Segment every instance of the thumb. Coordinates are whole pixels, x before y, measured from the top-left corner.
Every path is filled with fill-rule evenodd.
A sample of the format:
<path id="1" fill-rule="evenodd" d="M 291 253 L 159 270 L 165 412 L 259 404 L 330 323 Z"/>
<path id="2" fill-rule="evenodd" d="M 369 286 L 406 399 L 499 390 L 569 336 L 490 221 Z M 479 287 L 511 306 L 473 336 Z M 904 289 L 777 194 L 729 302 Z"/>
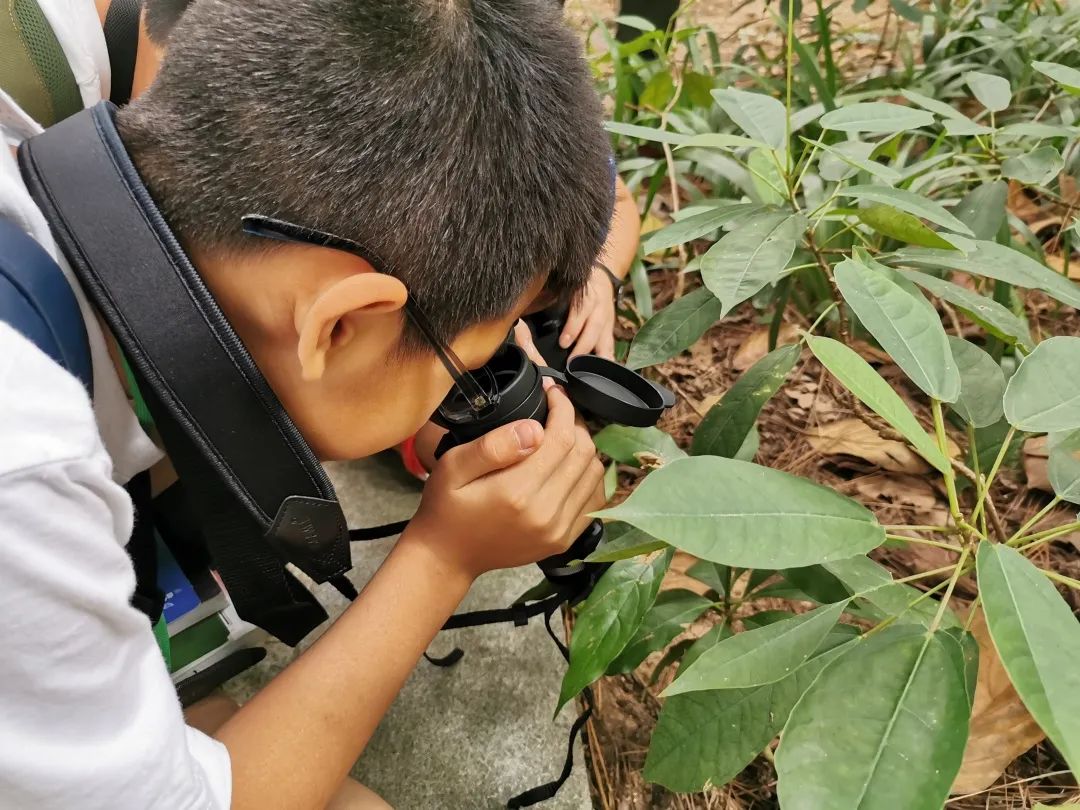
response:
<path id="1" fill-rule="evenodd" d="M 457 489 L 483 476 L 510 466 L 520 461 L 535 451 L 542 443 L 544 428 L 535 420 L 521 420 L 500 427 L 472 441 L 447 452 L 442 463 L 448 465 L 450 485 Z"/>

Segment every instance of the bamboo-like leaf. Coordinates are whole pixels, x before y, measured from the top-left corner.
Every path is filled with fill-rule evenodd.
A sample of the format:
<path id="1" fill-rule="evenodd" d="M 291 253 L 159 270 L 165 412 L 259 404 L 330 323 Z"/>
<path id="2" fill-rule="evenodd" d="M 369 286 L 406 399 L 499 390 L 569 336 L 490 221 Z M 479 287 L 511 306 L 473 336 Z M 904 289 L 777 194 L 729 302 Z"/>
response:
<path id="1" fill-rule="evenodd" d="M 983 541 L 977 553 L 977 573 L 988 629 L 1005 668 L 1025 705 L 1074 771 L 1080 771 L 1080 664 L 1080 626 L 1066 602 L 1038 569 L 1018 552 L 1002 544 L 993 544 Z"/>
<path id="2" fill-rule="evenodd" d="M 1022 183 L 1030 185 L 1044 185 L 1054 179 L 1062 170 L 1064 162 L 1058 150 L 1050 146 L 1044 146 L 1031 151 L 1022 153 L 1016 156 L 1008 158 L 1002 162 L 1001 170 L 1004 177 L 1017 180 Z"/>
<path id="3" fill-rule="evenodd" d="M 852 807 L 861 810 L 941 810 L 960 765 L 967 736 L 970 710 L 964 676 L 956 664 L 955 641 L 942 633 L 928 634 L 924 628 L 909 625 L 894 625 L 853 644 L 853 648 L 826 668 L 794 707 L 783 732 L 776 758 L 779 801 L 786 810 L 833 810 Z"/>
<path id="4" fill-rule="evenodd" d="M 918 422 L 910 410 L 899 396 L 880 375 L 855 352 L 837 341 L 825 337 L 810 336 L 806 339 L 814 354 L 831 373 L 862 402 L 903 435 L 925 460 L 941 472 L 948 472 L 951 468 L 951 464 Z"/>
<path id="5" fill-rule="evenodd" d="M 1053 62 L 1038 61 L 1031 63 L 1034 69 L 1057 82 L 1069 93 L 1075 95 L 1080 95 L 1080 70 Z"/>
<path id="6" fill-rule="evenodd" d="M 604 124 L 605 129 L 613 133 L 642 140 L 673 145 L 682 145 L 687 143 L 691 136 L 669 130 L 662 130 L 643 126 L 612 121 Z"/>
<path id="7" fill-rule="evenodd" d="M 820 118 L 820 123 L 823 128 L 848 132 L 891 133 L 916 129 L 933 124 L 934 116 L 927 111 L 885 102 L 867 102 L 850 105 L 825 114 Z"/>
<path id="8" fill-rule="evenodd" d="M 1049 338 L 1038 345 L 1032 353 L 1026 357 L 1010 379 L 1004 397 L 1005 415 L 1010 424 L 1019 429 L 1030 432 L 1072 431 L 1080 428 L 1080 338 L 1059 336 Z"/>
<path id="9" fill-rule="evenodd" d="M 701 273 L 704 284 L 723 304 L 721 317 L 769 284 L 779 280 L 792 256 L 804 225 L 803 217 L 784 213 L 764 213 L 753 217 L 715 243 L 701 259 Z"/>
<path id="10" fill-rule="evenodd" d="M 967 288 L 939 278 L 913 270 L 904 269 L 900 271 L 902 275 L 925 289 L 933 295 L 951 304 L 996 337 L 1011 344 L 1015 343 L 1028 350 L 1033 344 L 1030 333 L 1025 322 L 999 303 Z"/>
<path id="11" fill-rule="evenodd" d="M 969 342 L 949 335 L 949 341 L 961 378 L 961 393 L 952 408 L 963 418 L 977 428 L 990 426 L 1000 420 L 1003 414 L 1003 397 L 1006 385 L 1004 374 L 999 364 L 983 350 Z"/>
<path id="12" fill-rule="evenodd" d="M 1006 208 L 1008 184 L 1000 180 L 980 184 L 969 191 L 953 209 L 952 213 L 962 222 L 970 228 L 977 240 L 993 240 L 1006 220 Z"/>
<path id="13" fill-rule="evenodd" d="M 677 446 L 671 436 L 655 427 L 641 428 L 613 424 L 607 426 L 594 436 L 594 442 L 598 450 L 617 462 L 640 466 L 639 453 L 646 453 L 666 462 L 685 457 L 687 453 Z"/>
<path id="14" fill-rule="evenodd" d="M 860 603 L 865 603 L 876 616 L 883 619 L 892 616 L 900 616 L 903 622 L 916 623 L 928 628 L 936 615 L 939 603 L 926 599 L 918 601 L 923 592 L 902 583 L 895 582 L 892 575 L 886 568 L 864 556 L 854 556 L 850 558 L 823 563 L 821 567 L 841 581 L 851 594 L 856 595 Z M 952 611 L 947 609 L 943 615 L 942 624 L 946 627 L 960 626 Z"/>
<path id="15" fill-rule="evenodd" d="M 1064 500 L 1076 504 L 1080 504 L 1080 430 L 1059 437 L 1051 447 L 1049 456 L 1048 471 L 1050 481 L 1055 493 Z"/>
<path id="16" fill-rule="evenodd" d="M 703 559 L 744 568 L 791 568 L 863 553 L 883 543 L 885 532 L 866 508 L 834 491 L 797 477 L 754 464 L 712 456 L 700 456 L 675 461 L 648 475 L 624 503 L 596 514 L 600 517 L 625 521 L 674 546 Z"/>
<path id="17" fill-rule="evenodd" d="M 607 674 L 619 674 L 632 671 L 651 653 L 664 648 L 690 623 L 695 620 L 713 605 L 711 601 L 691 591 L 680 589 L 672 589 L 661 593 L 645 617 L 631 641 L 608 667 Z"/>
<path id="18" fill-rule="evenodd" d="M 846 601 L 821 607 L 807 613 L 738 634 L 717 644 L 699 657 L 662 693 L 665 697 L 699 691 L 746 688 L 782 680 L 806 662 L 838 621 L 847 603 Z"/>
<path id="19" fill-rule="evenodd" d="M 731 88 L 712 90 L 713 97 L 728 116 L 750 137 L 774 149 L 781 151 L 786 150 L 786 109 L 782 103 L 770 96 Z"/>
<path id="20" fill-rule="evenodd" d="M 679 353 L 691 345 L 723 315 L 723 305 L 707 288 L 699 288 L 673 302 L 647 321 L 635 337 L 628 354 L 626 365 L 633 370 L 662 362 Z"/>
<path id="21" fill-rule="evenodd" d="M 647 235 L 642 244 L 645 255 L 701 238 L 717 230 L 737 216 L 754 208 L 754 204 L 733 202 L 714 207 L 672 223 Z"/>
<path id="22" fill-rule="evenodd" d="M 987 109 L 993 112 L 999 112 L 1006 109 L 1010 104 L 1012 93 L 1009 81 L 1002 77 L 978 71 L 970 71 L 964 75 L 964 80 L 978 101 Z"/>
<path id="23" fill-rule="evenodd" d="M 913 192 L 889 187 L 872 185 L 857 185 L 838 190 L 838 195 L 892 206 L 913 215 L 927 220 L 956 233 L 970 237 L 975 236 L 967 226 L 939 204 Z"/>
<path id="24" fill-rule="evenodd" d="M 1020 252 L 993 242 L 980 240 L 976 242 L 976 249 L 967 253 L 919 248 L 908 248 L 898 252 L 897 258 L 904 263 L 946 268 L 1004 281 L 1021 287 L 1041 290 L 1062 302 L 1074 307 L 1080 307 L 1080 287 L 1060 274 L 1041 264 Z"/>
<path id="25" fill-rule="evenodd" d="M 858 209 L 857 214 L 861 221 L 882 235 L 915 245 L 945 249 L 953 249 L 953 245 L 914 216 L 888 205 L 878 205 Z"/>
<path id="26" fill-rule="evenodd" d="M 859 170 L 865 171 L 890 185 L 900 182 L 901 174 L 897 170 L 870 158 L 874 150 L 874 144 L 852 141 L 845 142 L 834 146 L 803 137 L 804 142 L 816 146 L 827 156 L 831 156 L 842 169 L 849 167 L 846 171 L 838 171 L 828 168 L 824 158 L 819 165 L 820 172 L 823 179 L 831 181 L 842 180 Z"/>
<path id="27" fill-rule="evenodd" d="M 633 637 L 655 599 L 662 579 L 670 564 L 673 552 L 670 548 L 648 560 L 631 559 L 614 563 L 603 575 L 592 593 L 579 611 L 570 643 L 570 662 L 564 677 L 556 712 L 560 710 L 567 702 L 600 676 Z"/>
<path id="28" fill-rule="evenodd" d="M 605 541 L 591 554 L 586 558 L 586 562 L 604 563 L 628 559 L 664 549 L 667 545 L 637 528 L 621 523 L 612 523 L 604 527 Z"/>
<path id="29" fill-rule="evenodd" d="M 864 325 L 912 381 L 930 397 L 946 402 L 954 402 L 960 393 L 960 376 L 951 352 L 946 334 L 936 313 L 926 306 L 926 301 L 917 291 L 913 294 L 895 282 L 885 274 L 850 258 L 841 262 L 834 269 L 834 278 L 846 301 Z"/>
<path id="30" fill-rule="evenodd" d="M 747 370 L 709 411 L 695 430 L 692 447 L 693 455 L 715 455 L 734 458 L 744 444 L 764 404 L 775 394 L 799 359 L 801 346 L 789 345 L 777 349 L 764 357 Z"/>

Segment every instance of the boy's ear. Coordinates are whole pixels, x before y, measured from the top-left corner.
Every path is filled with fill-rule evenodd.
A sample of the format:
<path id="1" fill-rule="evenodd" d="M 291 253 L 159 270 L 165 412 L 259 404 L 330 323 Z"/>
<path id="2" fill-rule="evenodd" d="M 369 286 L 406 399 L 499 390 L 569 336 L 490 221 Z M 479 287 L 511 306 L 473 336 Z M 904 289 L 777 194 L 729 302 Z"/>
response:
<path id="1" fill-rule="evenodd" d="M 402 309 L 407 299 L 407 290 L 401 281 L 388 275 L 369 270 L 353 273 L 324 287 L 318 296 L 298 308 L 296 315 L 296 328 L 298 336 L 298 353 L 302 378 L 306 381 L 320 380 L 324 373 L 330 349 L 341 347 L 357 337 L 363 315 L 392 312 Z"/>

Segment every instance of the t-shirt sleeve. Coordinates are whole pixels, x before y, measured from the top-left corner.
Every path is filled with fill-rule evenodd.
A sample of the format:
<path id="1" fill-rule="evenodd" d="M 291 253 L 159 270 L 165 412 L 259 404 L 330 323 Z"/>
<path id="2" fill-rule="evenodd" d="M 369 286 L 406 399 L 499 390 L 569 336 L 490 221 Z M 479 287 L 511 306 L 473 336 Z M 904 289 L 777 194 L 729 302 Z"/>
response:
<path id="1" fill-rule="evenodd" d="M 98 439 L 88 397 L 77 381 L 13 331 L 0 323 L 0 807 L 67 808 L 153 808 L 215 810 L 229 807 L 231 784 L 229 756 L 225 746 L 187 726 L 147 618 L 129 605 L 136 578 L 124 548 L 132 525 L 132 507 L 125 491 L 112 482 L 110 463 Z"/>

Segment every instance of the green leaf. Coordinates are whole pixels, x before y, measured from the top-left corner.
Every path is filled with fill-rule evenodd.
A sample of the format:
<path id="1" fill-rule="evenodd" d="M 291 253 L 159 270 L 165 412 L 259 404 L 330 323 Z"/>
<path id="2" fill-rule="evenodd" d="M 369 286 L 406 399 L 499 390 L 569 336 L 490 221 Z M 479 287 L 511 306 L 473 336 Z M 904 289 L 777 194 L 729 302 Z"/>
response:
<path id="1" fill-rule="evenodd" d="M 865 171 L 891 185 L 900 181 L 901 175 L 897 170 L 870 158 L 874 150 L 874 144 L 850 141 L 832 146 L 825 143 L 804 138 L 805 142 L 816 146 L 826 154 L 852 169 Z M 854 172 L 850 170 L 845 171 L 828 168 L 824 159 L 819 166 L 823 180 L 837 181 L 845 178 Z"/>
<path id="2" fill-rule="evenodd" d="M 685 350 L 704 334 L 723 314 L 723 305 L 707 288 L 699 288 L 674 301 L 647 321 L 635 337 L 628 353 L 626 364 L 629 369 L 637 369 L 662 362 Z"/>
<path id="3" fill-rule="evenodd" d="M 782 103 L 770 96 L 731 88 L 712 90 L 713 97 L 731 120 L 752 138 L 774 149 L 782 151 L 786 150 L 786 110 Z"/>
<path id="4" fill-rule="evenodd" d="M 1012 683 L 1029 711 L 1061 753 L 1073 771 L 1080 771 L 1080 677 L 1080 626 L 1068 605 L 1041 572 L 1018 552 L 1002 544 L 993 544 L 983 541 L 977 553 L 977 573 L 989 632 Z"/>
<path id="5" fill-rule="evenodd" d="M 683 92 L 691 104 L 698 107 L 710 107 L 713 101 L 711 93 L 714 88 L 714 81 L 711 76 L 694 71 L 683 71 Z"/>
<path id="6" fill-rule="evenodd" d="M 686 571 L 686 575 L 707 585 L 718 594 L 722 595 L 727 592 L 728 580 L 732 569 L 728 566 L 704 560 L 699 560 Z"/>
<path id="7" fill-rule="evenodd" d="M 624 503 L 596 514 L 604 518 L 623 520 L 699 558 L 746 568 L 790 568 L 864 553 L 884 542 L 884 531 L 867 508 L 834 491 L 789 474 L 750 463 L 711 456 L 700 456 L 675 461 L 648 475 Z"/>
<path id="8" fill-rule="evenodd" d="M 871 185 L 857 185 L 840 189 L 837 195 L 890 205 L 915 216 L 925 219 L 951 231 L 970 237 L 975 236 L 967 226 L 939 204 L 910 191 L 883 186 Z"/>
<path id="9" fill-rule="evenodd" d="M 902 583 L 896 583 L 891 573 L 884 567 L 864 556 L 823 563 L 822 567 L 843 583 L 859 600 L 871 606 L 881 618 L 903 614 L 903 621 L 915 623 L 929 628 L 940 604 L 930 599 L 925 599 L 909 609 L 909 605 L 921 596 L 923 592 Z M 960 626 L 952 610 L 947 610 L 943 616 L 943 626 Z"/>
<path id="10" fill-rule="evenodd" d="M 803 217 L 784 213 L 762 213 L 749 219 L 737 229 L 727 234 L 710 248 L 701 259 L 701 273 L 704 284 L 723 303 L 721 317 L 767 285 L 779 279 L 791 258 L 804 226 Z"/>
<path id="11" fill-rule="evenodd" d="M 998 140 L 1029 137 L 1038 138 L 1074 138 L 1077 134 L 1077 129 L 1057 124 L 1050 124 L 1033 121 L 1027 121 L 1010 124 L 1000 128 L 997 133 Z"/>
<path id="12" fill-rule="evenodd" d="M 664 671 L 679 663 L 690 648 L 692 647 L 696 640 L 689 638 L 685 638 L 671 645 L 657 663 L 650 676 L 649 681 L 649 685 L 655 685 L 663 675 Z"/>
<path id="13" fill-rule="evenodd" d="M 614 563 L 604 574 L 578 613 L 570 643 L 570 662 L 563 680 L 556 713 L 571 699 L 600 676 L 633 637 L 655 599 L 662 579 L 670 564 L 674 551 L 670 549 L 648 560 L 625 560 Z"/>
<path id="14" fill-rule="evenodd" d="M 954 207 L 952 213 L 972 231 L 976 239 L 985 240 L 993 240 L 999 232 L 1006 219 L 1006 207 L 1008 184 L 1001 179 L 976 186 Z"/>
<path id="15" fill-rule="evenodd" d="M 757 429 L 756 425 L 752 426 L 740 448 L 733 457 L 738 460 L 752 462 L 754 459 L 760 447 L 760 435 Z"/>
<path id="16" fill-rule="evenodd" d="M 893 133 L 931 125 L 935 120 L 933 115 L 923 110 L 885 102 L 867 102 L 846 106 L 823 115 L 819 122 L 824 129 L 838 130 L 846 132 Z"/>
<path id="17" fill-rule="evenodd" d="M 912 244 L 945 249 L 953 249 L 952 245 L 914 216 L 887 205 L 875 205 L 857 210 L 858 219 L 880 234 Z"/>
<path id="18" fill-rule="evenodd" d="M 908 248 L 898 252 L 897 256 L 902 262 L 951 269 L 995 279 L 1029 289 L 1039 289 L 1060 301 L 1074 307 L 1080 307 L 1080 288 L 1060 274 L 1041 264 L 1020 252 L 993 242 L 979 240 L 974 251 L 965 252 L 918 248 Z"/>
<path id="19" fill-rule="evenodd" d="M 695 430 L 692 447 L 693 455 L 714 455 L 733 458 L 743 445 L 765 403 L 775 394 L 797 362 L 801 353 L 801 346 L 789 345 L 774 350 L 757 362 L 740 377 L 717 404 L 712 407 Z"/>
<path id="20" fill-rule="evenodd" d="M 604 126 L 609 132 L 651 142 L 664 143 L 671 145 L 681 145 L 687 143 L 691 136 L 668 130 L 662 130 L 649 127 L 618 122 L 605 122 Z"/>
<path id="21" fill-rule="evenodd" d="M 848 649 L 841 647 L 817 655 L 793 673 L 774 683 L 746 689 L 730 689 L 677 695 L 666 700 L 653 733 L 644 771 L 645 778 L 675 791 L 690 792 L 726 784 L 758 756 L 785 724 L 792 708 L 825 666 Z M 687 654 L 679 670 L 685 671 Z"/>
<path id="22" fill-rule="evenodd" d="M 977 71 L 969 71 L 964 76 L 964 81 L 980 103 L 987 109 L 993 112 L 999 112 L 1008 108 L 1013 94 L 1008 80 L 1001 77 Z"/>
<path id="23" fill-rule="evenodd" d="M 640 467 L 639 454 L 644 453 L 654 456 L 666 463 L 688 455 L 677 446 L 670 435 L 654 427 L 642 428 L 613 424 L 607 426 L 594 436 L 594 442 L 598 450 L 617 462 Z"/>
<path id="24" fill-rule="evenodd" d="M 619 522 L 604 526 L 605 541 L 591 554 L 586 558 L 586 562 L 601 563 L 628 559 L 663 549 L 668 545 L 638 529 Z"/>
<path id="25" fill-rule="evenodd" d="M 643 242 L 642 248 L 645 255 L 692 241 L 710 234 L 740 214 L 755 207 L 750 203 L 732 203 L 715 207 L 677 221 L 647 235 Z"/>
<path id="26" fill-rule="evenodd" d="M 651 653 L 664 648 L 690 623 L 694 621 L 713 605 L 711 601 L 688 590 L 672 589 L 660 594 L 629 643 L 607 669 L 607 674 L 619 674 L 632 671 Z"/>
<path id="27" fill-rule="evenodd" d="M 847 601 L 824 606 L 804 614 L 735 635 L 706 651 L 661 694 L 666 697 L 696 691 L 746 688 L 782 680 L 808 660 L 838 621 Z"/>
<path id="28" fill-rule="evenodd" d="M 751 152 L 747 160 L 747 165 L 751 172 L 751 183 L 758 199 L 762 203 L 768 205 L 780 205 L 786 200 L 785 184 L 778 165 L 777 153 L 770 149 L 759 147 Z"/>
<path id="29" fill-rule="evenodd" d="M 727 133 L 703 133 L 691 136 L 689 140 L 677 148 L 698 148 L 728 150 L 759 147 L 763 145 L 758 141 L 744 136 Z"/>
<path id="30" fill-rule="evenodd" d="M 956 642 L 909 625 L 894 625 L 854 643 L 853 648 L 826 668 L 794 707 L 784 729 L 776 760 L 779 802 L 787 810 L 833 810 L 847 807 L 862 810 L 941 810 L 961 762 L 968 732 L 969 710 L 964 679 L 956 667 L 952 649 Z"/>
<path id="31" fill-rule="evenodd" d="M 675 89 L 674 81 L 671 74 L 667 71 L 662 70 L 654 75 L 649 81 L 639 97 L 639 102 L 643 108 L 661 112 L 672 99 Z"/>
<path id="32" fill-rule="evenodd" d="M 955 647 L 951 649 L 956 667 L 965 682 L 965 690 L 969 706 L 973 706 L 978 679 L 979 645 L 973 634 L 959 627 L 952 627 L 942 631 L 940 636 L 942 641 L 951 640 L 955 642 Z"/>
<path id="33" fill-rule="evenodd" d="M 1068 92 L 1074 95 L 1080 95 L 1080 70 L 1056 63 L 1037 61 L 1032 63 L 1032 67 L 1037 71 L 1047 76 L 1057 82 Z"/>
<path id="34" fill-rule="evenodd" d="M 957 118 L 949 118 L 944 123 L 944 127 L 947 134 L 951 136 L 971 136 L 989 134 L 995 131 L 993 128 L 976 122 L 968 118 L 959 119 Z"/>
<path id="35" fill-rule="evenodd" d="M 1045 185 L 1054 179 L 1062 170 L 1064 162 L 1058 150 L 1050 146 L 1043 146 L 1032 151 L 1008 158 L 1002 162 L 1001 171 L 1004 177 L 1017 180 L 1022 183 L 1030 185 Z"/>
<path id="36" fill-rule="evenodd" d="M 1011 344 L 1017 344 L 1026 349 L 1033 345 L 1030 333 L 1025 322 L 1002 305 L 967 288 L 939 278 L 913 270 L 900 270 L 902 275 L 925 289 L 933 295 L 953 305 L 978 324 L 995 336 Z"/>
<path id="37" fill-rule="evenodd" d="M 1069 434 L 1052 446 L 1049 456 L 1048 471 L 1050 481 L 1055 493 L 1064 500 L 1076 504 L 1080 504 L 1080 430 Z"/>
<path id="38" fill-rule="evenodd" d="M 679 675 L 686 671 L 701 655 L 725 639 L 731 637 L 732 632 L 729 626 L 724 622 L 720 622 L 709 629 L 706 633 L 696 640 L 683 657 L 680 664 Z"/>
<path id="39" fill-rule="evenodd" d="M 946 103 L 911 90 L 905 89 L 900 91 L 902 96 L 916 105 L 941 116 L 947 120 L 950 119 L 970 121 L 968 117 L 964 115 L 958 110 Z"/>
<path id="40" fill-rule="evenodd" d="M 842 581 L 821 564 L 799 568 L 790 568 L 781 572 L 785 580 L 816 601 L 825 604 L 838 602 L 849 598 L 851 593 Z"/>
<path id="41" fill-rule="evenodd" d="M 905 437 L 925 460 L 942 473 L 951 470 L 951 464 L 925 431 L 900 397 L 878 373 L 855 352 L 841 343 L 829 338 L 809 336 L 807 342 L 816 357 L 839 381 L 861 401 Z"/>
<path id="42" fill-rule="evenodd" d="M 1080 337 L 1050 337 L 1038 345 L 1032 353 L 1026 357 L 1010 379 L 1004 397 L 1005 415 L 1010 424 L 1023 431 L 1037 432 L 1071 431 L 1080 428 Z"/>
<path id="43" fill-rule="evenodd" d="M 977 428 L 992 425 L 1003 416 L 1003 397 L 1006 385 L 1004 374 L 1000 366 L 989 354 L 966 340 L 949 336 L 949 343 L 960 374 L 961 382 L 960 394 L 952 408 L 963 418 Z"/>
<path id="44" fill-rule="evenodd" d="M 849 258 L 834 267 L 834 278 L 847 303 L 882 347 L 915 384 L 930 397 L 946 402 L 954 402 L 960 393 L 960 376 L 953 359 L 946 334 L 936 313 L 927 306 L 920 293 L 912 294 L 883 273 Z"/>

